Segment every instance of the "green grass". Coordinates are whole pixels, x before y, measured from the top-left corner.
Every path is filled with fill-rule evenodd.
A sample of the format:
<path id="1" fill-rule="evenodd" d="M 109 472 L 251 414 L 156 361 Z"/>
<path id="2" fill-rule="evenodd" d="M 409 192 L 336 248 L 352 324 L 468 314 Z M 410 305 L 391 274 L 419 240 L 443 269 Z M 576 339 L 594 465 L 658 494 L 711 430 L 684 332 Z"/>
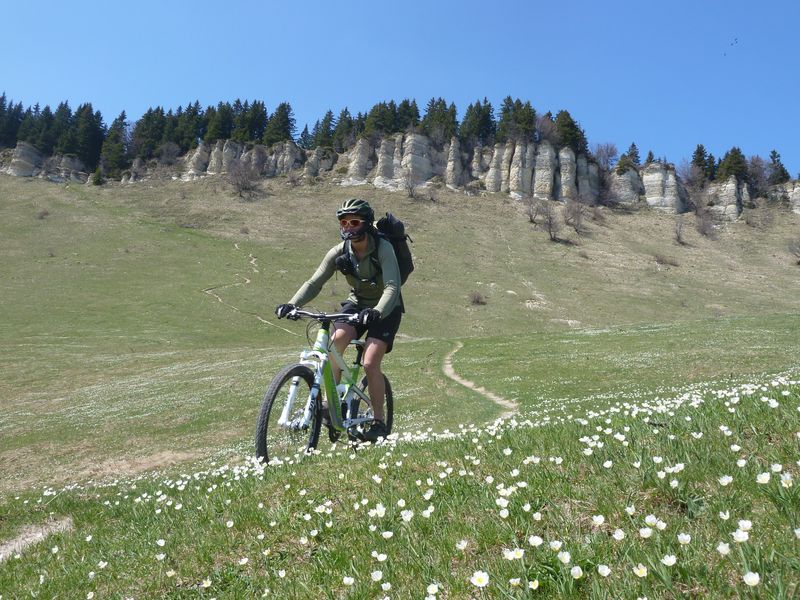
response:
<path id="1" fill-rule="evenodd" d="M 501 195 L 475 199 L 440 190 L 436 202 L 410 200 L 398 194 L 359 188 L 381 210 L 392 210 L 408 222 L 417 268 L 404 292 L 408 309 L 395 350 L 384 363 L 395 392 L 397 444 L 356 453 L 324 442 L 318 456 L 266 472 L 247 464 L 259 401 L 273 373 L 295 358 L 305 342 L 304 324 L 276 321 L 271 308 L 292 295 L 336 239 L 333 208 L 354 191 L 326 184 L 292 189 L 276 178 L 255 202 L 241 202 L 216 180 L 101 187 L 56 185 L 0 176 L 0 273 L 3 283 L 0 475 L 0 540 L 11 540 L 24 528 L 69 516 L 74 526 L 0 564 L 0 596 L 74 597 L 251 597 L 270 589 L 274 597 L 382 597 L 369 573 L 381 569 L 391 598 L 424 597 L 426 585 L 438 581 L 446 597 L 517 597 L 528 593 L 508 582 L 538 580 L 544 597 L 792 597 L 797 560 L 798 384 L 768 384 L 781 373 L 797 379 L 800 331 L 797 271 L 784 245 L 800 219 L 780 211 L 768 231 L 730 224 L 715 242 L 688 231 L 685 247 L 672 241 L 672 218 L 655 213 L 608 214 L 570 245 L 552 243 L 526 221 L 521 206 Z M 504 409 L 444 376 L 441 363 L 459 341 L 465 345 L 452 359 L 457 374 L 519 405 L 521 413 L 497 428 L 487 427 Z M 562 541 L 585 576 L 574 580 L 553 551 L 529 545 L 530 535 Z M 348 290 L 335 278 L 313 304 L 331 310 Z M 756 484 L 755 476 L 780 463 L 795 485 Z M 752 519 L 751 542 L 738 545 L 729 537 L 739 519 Z M 648 513 L 668 524 L 646 541 L 637 535 Z M 659 478 L 653 456 L 686 468 Z M 489 572 L 490 584 L 482 592 L 468 581 L 476 569 Z M 763 582 L 752 591 L 741 582 L 745 569 L 759 572 Z M 499 515 L 500 490 L 511 489 L 507 518 Z M 503 549 L 525 548 L 523 560 L 504 560 Z M 703 398 L 661 409 L 657 399 Z M 713 389 L 736 390 L 741 401 L 715 397 Z M 719 541 L 731 542 L 732 554 L 724 558 L 715 549 Z M 650 571 L 642 580 L 631 569 L 641 561 Z M 673 568 L 657 562 L 668 552 L 678 558 Z M 599 563 L 612 567 L 608 580 L 596 574 Z M 387 509 L 383 517 L 367 515 L 379 502 Z M 688 547 L 676 542 L 681 531 L 693 535 Z M 736 385 L 766 384 L 750 395 Z M 470 303 L 473 291 L 487 299 L 485 306 Z M 627 534 L 621 543 L 610 536 L 617 527 Z M 314 512 L 329 499 L 331 514 Z M 724 474 L 735 478 L 727 487 L 717 482 Z M 779 402 L 773 410 L 760 396 Z M 379 563 L 371 551 L 389 556 Z"/>

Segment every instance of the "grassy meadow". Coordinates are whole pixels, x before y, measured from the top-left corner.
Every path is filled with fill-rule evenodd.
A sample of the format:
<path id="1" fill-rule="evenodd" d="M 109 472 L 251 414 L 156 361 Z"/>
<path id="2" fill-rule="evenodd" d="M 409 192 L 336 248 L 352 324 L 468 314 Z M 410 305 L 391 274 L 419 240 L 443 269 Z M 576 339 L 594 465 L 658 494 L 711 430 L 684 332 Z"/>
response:
<path id="1" fill-rule="evenodd" d="M 476 198 L 444 190 L 429 190 L 421 197 L 324 183 L 292 187 L 281 177 L 264 183 L 258 197 L 243 202 L 220 179 L 95 187 L 2 177 L 0 183 L 0 275 L 2 283 L 0 425 L 0 598 L 39 597 L 513 598 L 530 596 L 579 598 L 796 597 L 800 561 L 800 436 L 800 271 L 787 250 L 787 239 L 798 236 L 800 217 L 775 207 L 755 209 L 751 219 L 726 226 L 714 240 L 698 235 L 691 215 L 684 216 L 684 244 L 674 241 L 675 218 L 655 212 L 598 211 L 579 234 L 564 228 L 557 244 L 528 221 L 523 204 L 500 194 Z M 275 468 L 251 464 L 252 436 L 261 397 L 272 375 L 306 344 L 305 324 L 275 320 L 271 308 L 290 297 L 338 238 L 333 212 L 343 198 L 366 196 L 379 212 L 391 210 L 408 224 L 417 268 L 404 291 L 407 313 L 385 370 L 395 389 L 395 438 L 385 445 L 354 449 L 322 442 L 318 453 Z M 495 420 L 505 409 L 445 376 L 442 361 L 460 343 L 451 363 L 458 375 L 519 406 L 511 419 Z M 320 310 L 334 309 L 347 291 L 343 278 L 334 278 L 313 303 Z M 39 534 L 45 540 L 22 547 L 10 542 Z"/>

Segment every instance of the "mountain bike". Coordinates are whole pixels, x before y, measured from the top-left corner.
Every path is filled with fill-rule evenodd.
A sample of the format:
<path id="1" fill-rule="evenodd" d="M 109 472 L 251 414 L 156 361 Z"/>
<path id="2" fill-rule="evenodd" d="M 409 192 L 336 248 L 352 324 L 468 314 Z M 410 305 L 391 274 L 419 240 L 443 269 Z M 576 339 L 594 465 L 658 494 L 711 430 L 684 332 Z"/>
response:
<path id="1" fill-rule="evenodd" d="M 255 438 L 256 458 L 265 463 L 281 463 L 309 453 L 317 447 L 324 416 L 323 401 L 327 402 L 329 417 L 327 425 L 330 441 L 335 443 L 345 434 L 350 442 L 360 443 L 374 421 L 372 401 L 369 396 L 367 377 L 359 379 L 365 342 L 360 340 L 350 341 L 356 352 L 355 361 L 349 366 L 332 343 L 330 332 L 333 322 L 354 322 L 357 316 L 347 313 L 324 313 L 295 309 L 287 316 L 292 319 L 305 318 L 310 320 L 307 335 L 311 348 L 301 351 L 299 362 L 282 368 L 272 380 L 263 399 L 257 424 Z M 393 397 L 390 383 L 384 374 L 385 390 L 384 412 L 386 428 L 391 432 L 393 416 Z M 335 383 L 330 360 L 334 360 L 341 370 L 340 384 Z M 311 331 L 315 323 L 320 324 L 315 339 L 311 344 Z"/>

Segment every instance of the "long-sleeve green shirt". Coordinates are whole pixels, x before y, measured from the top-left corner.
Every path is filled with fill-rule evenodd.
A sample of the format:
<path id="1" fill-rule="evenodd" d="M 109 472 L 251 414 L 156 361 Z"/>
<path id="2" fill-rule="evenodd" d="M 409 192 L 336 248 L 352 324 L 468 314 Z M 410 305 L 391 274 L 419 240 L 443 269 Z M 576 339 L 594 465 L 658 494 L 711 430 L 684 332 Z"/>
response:
<path id="1" fill-rule="evenodd" d="M 356 274 L 347 274 L 346 279 L 351 288 L 351 293 L 348 299 L 365 308 L 376 308 L 384 318 L 401 303 L 400 289 L 401 285 L 399 269 L 394 250 L 390 242 L 384 238 L 368 235 L 368 250 L 362 259 L 358 261 L 352 249 L 349 253 L 350 259 L 356 270 Z M 300 307 L 314 299 L 320 292 L 323 286 L 337 270 L 335 260 L 344 252 L 345 242 L 341 242 L 329 250 L 314 274 L 297 292 L 289 302 Z M 377 256 L 377 262 L 380 268 L 373 261 L 373 256 Z"/>

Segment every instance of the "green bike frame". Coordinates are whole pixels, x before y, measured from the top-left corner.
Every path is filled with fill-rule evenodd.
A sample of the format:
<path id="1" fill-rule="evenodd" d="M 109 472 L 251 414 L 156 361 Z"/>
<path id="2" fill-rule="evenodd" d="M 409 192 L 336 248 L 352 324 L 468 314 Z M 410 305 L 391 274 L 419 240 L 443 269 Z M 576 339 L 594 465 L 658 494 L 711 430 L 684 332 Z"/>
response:
<path id="1" fill-rule="evenodd" d="M 309 425 L 316 410 L 316 404 L 320 399 L 320 390 L 328 401 L 331 426 L 336 430 L 345 431 L 353 427 L 374 421 L 371 417 L 357 417 L 357 411 L 360 400 L 371 407 L 370 399 L 359 387 L 358 383 L 361 367 L 361 360 L 364 349 L 364 342 L 360 340 L 350 341 L 356 348 L 356 357 L 352 366 L 348 366 L 344 359 L 331 342 L 330 335 L 331 324 L 335 318 L 352 316 L 344 314 L 332 314 L 330 319 L 319 321 L 321 325 L 312 348 L 301 353 L 300 364 L 310 367 L 314 374 L 314 381 L 300 427 L 304 428 Z M 330 360 L 334 360 L 341 371 L 340 383 L 336 385 Z M 291 408 L 291 402 L 287 402 L 284 408 L 284 413 L 288 418 Z M 282 416 L 278 423 L 285 424 L 286 420 Z M 348 417 L 342 417 L 343 411 Z"/>

